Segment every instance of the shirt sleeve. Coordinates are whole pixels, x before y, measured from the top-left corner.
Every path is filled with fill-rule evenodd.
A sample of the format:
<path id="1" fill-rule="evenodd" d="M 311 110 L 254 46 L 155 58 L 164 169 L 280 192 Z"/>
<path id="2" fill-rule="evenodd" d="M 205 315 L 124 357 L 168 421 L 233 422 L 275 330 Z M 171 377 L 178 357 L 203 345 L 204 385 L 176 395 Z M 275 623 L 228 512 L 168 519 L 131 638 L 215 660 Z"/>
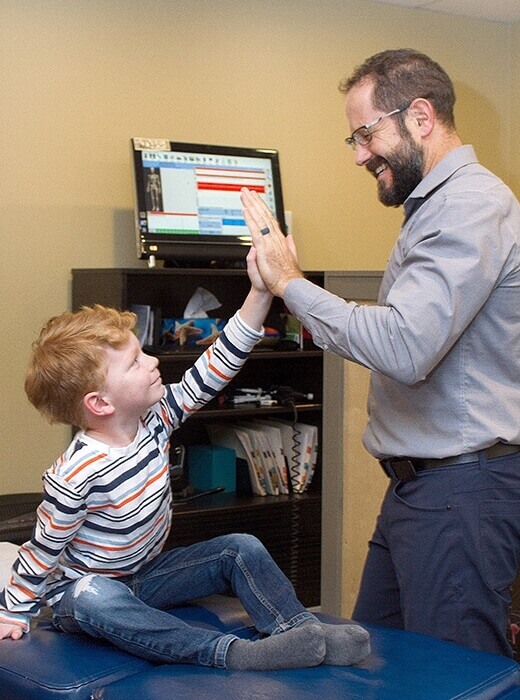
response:
<path id="1" fill-rule="evenodd" d="M 39 614 L 41 607 L 45 606 L 46 583 L 57 568 L 63 551 L 76 532 L 84 521 L 84 506 L 82 498 L 74 491 L 66 481 L 56 476 L 49 470 L 44 476 L 44 498 L 37 510 L 37 520 L 31 539 L 21 546 L 18 551 L 18 556 L 13 565 L 9 582 L 4 590 L 0 592 L 0 623 L 20 625 L 25 633 L 30 630 L 30 617 Z"/>
<path id="2" fill-rule="evenodd" d="M 284 299 L 286 304 L 310 332 L 318 345 L 409 386 L 425 379 L 462 335 L 485 304 L 495 286 L 508 271 L 508 262 L 514 242 L 503 222 L 503 214 L 497 193 L 459 193 L 448 197 L 438 197 L 434 205 L 418 211 L 409 226 L 403 227 L 382 282 L 382 293 L 377 305 L 361 305 L 342 299 L 303 280 L 294 280 L 288 285 Z"/>
<path id="3" fill-rule="evenodd" d="M 255 345 L 262 339 L 264 332 L 255 330 L 245 323 L 238 312 L 228 321 L 222 332 L 212 345 L 204 351 L 191 368 L 186 371 L 179 383 L 167 385 L 164 404 L 168 419 L 173 430 L 191 415 L 209 402 L 235 377 L 244 364 Z"/>

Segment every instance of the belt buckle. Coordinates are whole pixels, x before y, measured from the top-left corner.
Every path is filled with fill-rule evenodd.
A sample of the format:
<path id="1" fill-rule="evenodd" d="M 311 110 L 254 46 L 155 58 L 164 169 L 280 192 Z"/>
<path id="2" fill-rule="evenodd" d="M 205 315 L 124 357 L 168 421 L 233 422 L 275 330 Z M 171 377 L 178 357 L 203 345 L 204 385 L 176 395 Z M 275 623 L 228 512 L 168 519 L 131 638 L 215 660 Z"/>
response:
<path id="1" fill-rule="evenodd" d="M 411 481 L 417 477 L 417 472 L 411 459 L 404 457 L 396 457 L 392 458 L 387 458 L 379 461 L 385 472 L 390 478 L 401 481 Z"/>

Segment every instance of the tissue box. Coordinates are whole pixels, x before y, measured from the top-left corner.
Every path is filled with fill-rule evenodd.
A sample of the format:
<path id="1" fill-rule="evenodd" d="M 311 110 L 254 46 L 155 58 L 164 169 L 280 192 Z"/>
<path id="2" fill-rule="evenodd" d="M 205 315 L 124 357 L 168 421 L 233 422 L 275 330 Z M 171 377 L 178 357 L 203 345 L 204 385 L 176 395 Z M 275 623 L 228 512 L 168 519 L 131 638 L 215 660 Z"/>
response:
<path id="1" fill-rule="evenodd" d="M 185 345 L 190 347 L 197 346 L 204 348 L 210 345 L 216 338 L 224 328 L 226 321 L 220 318 L 163 318 L 161 325 L 161 336 L 160 340 L 161 344 L 170 345 L 175 345 L 180 347 Z"/>
<path id="2" fill-rule="evenodd" d="M 213 445 L 195 445 L 188 447 L 187 459 L 189 483 L 197 490 L 204 491 L 223 486 L 226 492 L 236 492 L 236 454 L 234 450 L 226 447 Z"/>

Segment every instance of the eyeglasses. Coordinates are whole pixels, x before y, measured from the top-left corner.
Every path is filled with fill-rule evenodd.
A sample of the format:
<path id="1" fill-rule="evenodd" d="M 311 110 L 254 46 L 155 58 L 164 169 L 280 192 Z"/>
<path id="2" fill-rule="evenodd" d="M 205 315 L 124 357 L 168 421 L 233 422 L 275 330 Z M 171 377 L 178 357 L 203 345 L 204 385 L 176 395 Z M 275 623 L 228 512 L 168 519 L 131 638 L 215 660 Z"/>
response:
<path id="1" fill-rule="evenodd" d="M 366 146 L 372 141 L 372 133 L 370 130 L 383 120 L 389 117 L 404 111 L 410 106 L 411 102 L 408 103 L 404 104 L 384 115 L 358 128 L 352 133 L 350 137 L 345 138 L 345 143 L 352 148 L 355 149 L 356 145 Z"/>

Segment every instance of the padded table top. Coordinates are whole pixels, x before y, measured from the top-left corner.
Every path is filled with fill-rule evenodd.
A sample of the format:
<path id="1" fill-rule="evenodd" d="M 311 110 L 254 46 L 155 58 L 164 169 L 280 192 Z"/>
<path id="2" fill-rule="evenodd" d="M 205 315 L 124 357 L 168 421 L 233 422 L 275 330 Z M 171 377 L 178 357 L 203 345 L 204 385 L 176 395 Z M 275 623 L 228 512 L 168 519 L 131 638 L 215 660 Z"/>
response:
<path id="1" fill-rule="evenodd" d="M 231 671 L 187 665 L 154 665 L 124 653 L 101 641 L 59 633 L 53 630 L 49 621 L 42 621 L 21 641 L 4 640 L 0 644 L 0 697 L 4 700 L 48 700 L 62 698 L 116 700 L 213 699 L 304 700 L 316 697 L 381 700 L 459 700 L 473 698 L 481 700 L 520 700 L 520 670 L 516 662 L 505 657 L 472 650 L 422 635 L 374 626 L 367 626 L 371 634 L 372 655 L 360 665 L 348 667 L 322 666 L 307 669 L 267 672 Z M 250 621 L 239 602 L 233 598 L 216 596 L 171 611 L 191 624 L 234 633 L 246 639 L 254 634 Z M 319 613 L 320 619 L 334 624 L 342 621 Z"/>

